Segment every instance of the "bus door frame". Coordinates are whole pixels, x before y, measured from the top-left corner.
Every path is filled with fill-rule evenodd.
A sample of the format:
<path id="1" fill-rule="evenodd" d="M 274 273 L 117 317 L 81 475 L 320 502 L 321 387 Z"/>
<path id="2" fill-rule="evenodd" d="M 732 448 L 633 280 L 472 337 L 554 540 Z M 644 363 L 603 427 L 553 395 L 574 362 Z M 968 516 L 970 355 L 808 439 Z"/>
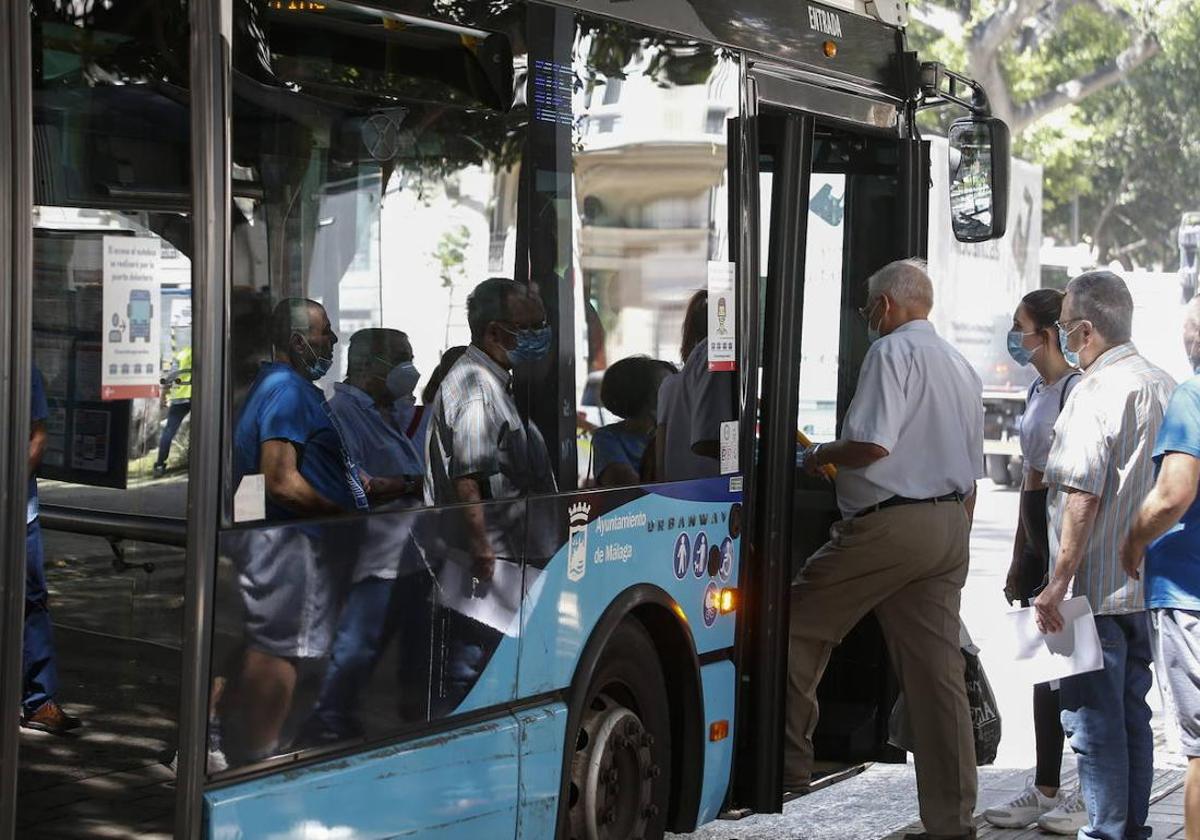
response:
<path id="1" fill-rule="evenodd" d="M 739 676 L 738 739 L 729 804 L 734 811 L 775 812 L 782 811 L 783 743 L 786 698 L 791 547 L 795 477 L 794 459 L 777 454 L 794 452 L 800 366 L 799 353 L 771 352 L 780 348 L 799 347 L 803 310 L 803 283 L 774 282 L 766 288 L 764 333 L 744 368 L 748 394 L 756 392 L 757 353 L 766 365 L 760 399 L 761 439 L 751 426 L 742 430 L 747 468 L 748 549 L 738 643 Z M 902 256 L 924 256 L 927 249 L 929 144 L 912 135 L 911 111 L 902 100 L 843 82 L 841 90 L 827 87 L 828 80 L 807 72 L 756 61 L 749 70 L 746 88 L 750 99 L 743 142 L 749 150 L 741 166 L 743 211 L 744 273 L 755 276 L 742 284 L 744 311 L 758 313 L 757 259 L 766 259 L 766 278 L 804 277 L 808 208 L 816 126 L 818 122 L 897 140 L 901 158 L 901 202 L 906 211 Z M 773 180 L 772 218 L 759 221 L 759 155 L 763 108 L 773 121 L 782 118 L 784 128 Z M 850 398 L 859 364 L 840 366 L 838 408 L 839 426 Z M 839 352 L 848 360 L 865 356 L 865 339 L 844 328 Z M 862 304 L 856 297 L 866 292 L 847 282 L 843 290 L 843 318 Z M 757 255 L 759 224 L 774 224 L 769 255 Z M 743 422 L 754 423 L 758 413 L 752 401 L 743 411 Z M 847 253 L 847 276 L 855 276 L 854 255 Z"/>
<path id="2" fill-rule="evenodd" d="M 773 139 L 777 149 L 770 218 L 757 219 L 759 204 L 759 160 L 763 114 L 756 108 L 747 131 L 753 142 L 750 164 L 742 169 L 748 182 L 742 192 L 750 203 L 740 217 L 757 220 L 748 252 L 758 257 L 748 260 L 756 276 L 758 260 L 765 260 L 767 283 L 761 341 L 752 351 L 762 355 L 744 368 L 746 378 L 756 381 L 759 361 L 763 363 L 762 394 L 742 412 L 748 423 L 762 423 L 758 435 L 750 425 L 745 462 L 751 466 L 745 500 L 749 514 L 749 562 L 744 565 L 744 605 L 739 633 L 739 661 L 742 677 L 738 714 L 733 803 L 762 813 L 781 810 L 783 713 L 786 684 L 788 596 L 791 580 L 790 546 L 795 475 L 793 458 L 765 457 L 767 453 L 792 452 L 795 446 L 795 419 L 798 408 L 799 354 L 772 351 L 798 346 L 802 320 L 803 284 L 778 282 L 778 278 L 804 276 L 808 196 L 815 124 L 812 114 L 774 107 L 760 99 L 758 104 L 768 104 L 770 120 L 782 126 L 782 136 Z M 771 224 L 770 253 L 759 256 L 757 226 Z M 742 309 L 758 320 L 758 276 L 754 278 L 753 302 Z"/>
<path id="3" fill-rule="evenodd" d="M 232 202 L 231 118 L 233 0 L 189 1 L 191 115 L 190 120 L 193 235 L 192 289 L 193 404 L 201 410 L 192 412 L 188 482 L 188 512 L 181 665 L 174 837 L 184 840 L 201 837 L 203 825 L 212 647 L 219 525 L 231 517 L 231 451 L 222 441 L 230 410 L 224 380 L 229 342 L 227 297 L 232 258 L 230 241 Z"/>
<path id="4" fill-rule="evenodd" d="M 32 344 L 32 224 L 33 190 L 31 25 L 28 4 L 7 3 L 0 10 L 0 29 L 8 34 L 0 40 L 0 159 L 0 354 L 0 416 L 11 418 L 0 435 L 0 558 L 0 667 L 0 757 L 0 839 L 14 836 L 17 806 L 20 695 L 23 681 L 22 658 L 25 576 L 25 548 Z"/>

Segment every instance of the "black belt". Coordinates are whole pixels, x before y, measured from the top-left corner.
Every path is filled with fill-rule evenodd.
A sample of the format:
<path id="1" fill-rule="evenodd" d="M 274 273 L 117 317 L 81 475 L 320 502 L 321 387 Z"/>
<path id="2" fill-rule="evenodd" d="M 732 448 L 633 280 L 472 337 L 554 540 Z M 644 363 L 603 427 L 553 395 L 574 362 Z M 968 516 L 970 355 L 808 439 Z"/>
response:
<path id="1" fill-rule="evenodd" d="M 867 507 L 857 512 L 853 517 L 856 518 L 888 508 L 903 505 L 926 504 L 934 504 L 944 502 L 962 502 L 966 496 L 961 493 L 953 492 L 942 496 L 931 498 L 917 499 L 900 496 L 893 496 L 878 503 Z"/>

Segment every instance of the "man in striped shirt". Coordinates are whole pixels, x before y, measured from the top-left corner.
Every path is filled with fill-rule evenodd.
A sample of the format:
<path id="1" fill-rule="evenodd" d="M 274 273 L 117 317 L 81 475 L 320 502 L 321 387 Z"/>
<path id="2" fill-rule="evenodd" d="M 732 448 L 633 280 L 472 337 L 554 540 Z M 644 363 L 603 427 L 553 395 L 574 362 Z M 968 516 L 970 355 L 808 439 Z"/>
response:
<path id="1" fill-rule="evenodd" d="M 1151 646 L 1141 582 L 1125 576 L 1118 550 L 1141 502 L 1154 483 L 1153 447 L 1175 381 L 1140 355 L 1130 340 L 1133 302 L 1124 281 L 1109 271 L 1081 274 L 1069 283 L 1058 327 L 1061 343 L 1069 361 L 1076 357 L 1085 374 L 1057 420 L 1045 477 L 1050 489 L 1052 571 L 1047 585 L 1035 602 L 1039 627 L 1050 634 L 1064 627 L 1059 607 L 1068 594 L 1086 596 L 1095 614 L 1105 669 L 1061 680 L 1062 725 L 1078 758 L 1079 775 L 1090 822 L 1078 836 L 1114 840 L 1146 837 L 1153 752 L 1149 704 Z"/>

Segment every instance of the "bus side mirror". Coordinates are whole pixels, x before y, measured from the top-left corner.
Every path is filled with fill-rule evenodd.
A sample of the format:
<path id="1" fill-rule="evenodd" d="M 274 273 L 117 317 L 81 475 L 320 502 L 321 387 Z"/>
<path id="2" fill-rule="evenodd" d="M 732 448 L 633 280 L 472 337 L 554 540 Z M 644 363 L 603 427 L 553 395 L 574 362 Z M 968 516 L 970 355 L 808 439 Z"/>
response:
<path id="1" fill-rule="evenodd" d="M 1001 238 L 1006 230 L 1008 206 L 1010 139 L 1008 127 L 1002 120 L 993 117 L 971 116 L 956 120 L 949 130 L 949 178 L 951 226 L 957 241 L 971 243 Z"/>

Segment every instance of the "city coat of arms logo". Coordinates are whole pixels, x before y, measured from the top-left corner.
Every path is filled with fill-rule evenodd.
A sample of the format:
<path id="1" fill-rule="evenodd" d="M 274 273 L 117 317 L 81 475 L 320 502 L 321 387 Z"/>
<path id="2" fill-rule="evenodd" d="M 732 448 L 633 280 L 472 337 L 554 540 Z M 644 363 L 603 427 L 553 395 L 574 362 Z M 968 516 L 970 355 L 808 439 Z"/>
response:
<path id="1" fill-rule="evenodd" d="M 568 508 L 569 524 L 568 578 L 572 581 L 580 581 L 586 573 L 588 556 L 587 545 L 587 529 L 591 506 L 586 501 L 572 505 Z"/>

